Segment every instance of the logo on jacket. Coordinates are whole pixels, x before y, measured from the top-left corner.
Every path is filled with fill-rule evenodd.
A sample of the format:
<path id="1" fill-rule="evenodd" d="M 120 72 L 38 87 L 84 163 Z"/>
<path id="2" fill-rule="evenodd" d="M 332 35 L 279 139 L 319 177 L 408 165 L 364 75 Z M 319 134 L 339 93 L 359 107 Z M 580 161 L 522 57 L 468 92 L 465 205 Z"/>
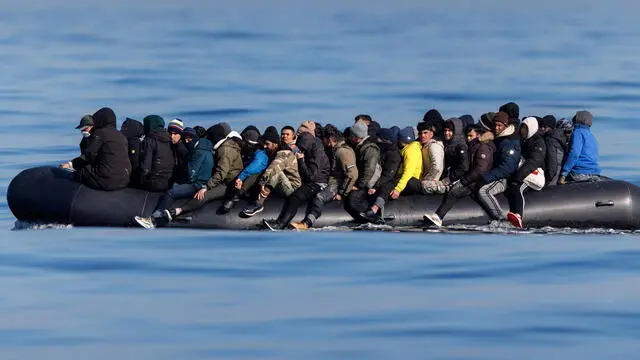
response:
<path id="1" fill-rule="evenodd" d="M 510 150 L 509 150 L 508 154 L 510 155 L 514 155 L 515 153 L 516 152 L 512 149 Z"/>
<path id="2" fill-rule="evenodd" d="M 483 153 L 479 155 L 481 156 L 480 157 L 483 159 L 487 158 L 485 157 L 487 156 Z"/>

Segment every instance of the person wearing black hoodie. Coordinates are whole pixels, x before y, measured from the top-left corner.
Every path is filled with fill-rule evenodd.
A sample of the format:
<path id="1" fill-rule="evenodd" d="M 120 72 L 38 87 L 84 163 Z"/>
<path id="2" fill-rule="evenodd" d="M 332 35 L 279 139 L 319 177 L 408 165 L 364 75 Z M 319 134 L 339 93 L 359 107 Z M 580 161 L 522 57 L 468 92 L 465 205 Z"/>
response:
<path id="1" fill-rule="evenodd" d="M 565 133 L 563 129 L 556 129 L 556 118 L 552 115 L 547 115 L 542 118 L 539 123 L 540 127 L 539 131 L 543 137 L 546 145 L 546 153 L 544 170 L 546 182 L 544 186 L 552 186 L 556 185 L 560 176 L 563 161 L 568 149 L 568 142 Z"/>
<path id="2" fill-rule="evenodd" d="M 118 190 L 126 187 L 130 181 L 131 165 L 128 156 L 128 146 L 126 137 L 116 129 L 116 116 L 112 109 L 105 107 L 93 114 L 94 126 L 91 132 L 84 155 L 76 158 L 72 162 L 73 169 L 77 172 L 79 181 L 86 186 L 100 190 Z"/>
<path id="3" fill-rule="evenodd" d="M 81 141 L 79 145 L 80 152 L 80 156 L 84 155 L 86 151 L 88 140 L 91 135 L 91 131 L 94 125 L 93 118 L 91 115 L 86 115 L 81 118 L 79 125 L 75 128 L 81 131 L 82 137 Z M 70 161 L 59 165 L 60 168 L 65 169 L 72 169 L 72 161 Z"/>
<path id="4" fill-rule="evenodd" d="M 171 141 L 168 131 L 164 128 L 165 124 L 163 118 L 157 115 L 150 115 L 143 118 L 143 123 L 145 135 L 142 145 L 140 168 L 141 184 L 143 189 L 152 192 L 163 192 L 169 189 L 171 185 L 171 179 L 173 175 L 174 163 L 173 152 L 171 148 Z"/>
<path id="5" fill-rule="evenodd" d="M 444 129 L 445 161 L 444 160 L 445 168 L 442 178 L 443 182 L 450 183 L 457 180 L 468 170 L 469 166 L 467 151 L 467 145 L 464 132 L 465 127 L 462 120 L 458 118 L 450 118 L 445 123 Z"/>
<path id="6" fill-rule="evenodd" d="M 137 120 L 127 117 L 121 126 L 120 132 L 126 137 L 128 145 L 128 155 L 131 166 L 131 170 L 130 181 L 128 186 L 134 188 L 142 188 L 140 172 L 140 166 L 142 150 L 142 144 L 145 137 L 143 124 Z"/>
<path id="7" fill-rule="evenodd" d="M 521 145 L 521 154 L 523 161 L 516 172 L 510 177 L 506 194 L 510 208 L 507 218 L 511 224 L 518 228 L 523 228 L 523 223 L 522 218 L 525 202 L 523 193 L 532 186 L 531 182 L 524 180 L 530 176 L 537 176 L 541 178 L 540 187 L 534 190 L 540 190 L 544 185 L 544 175 L 541 171 L 545 164 L 546 146 L 544 138 L 538 131 L 538 120 L 534 117 L 527 117 L 523 121 L 520 127 Z"/>
<path id="8" fill-rule="evenodd" d="M 313 200 L 318 193 L 327 186 L 331 169 L 329 160 L 321 140 L 313 135 L 309 132 L 299 132 L 296 143 L 299 150 L 296 156 L 298 159 L 298 165 L 303 184 L 287 200 L 278 218 L 274 220 L 263 220 L 263 223 L 266 228 L 273 230 L 280 230 L 285 228 L 290 225 L 291 221 L 295 216 L 300 206 Z"/>
<path id="9" fill-rule="evenodd" d="M 519 112 L 519 107 L 516 103 L 512 102 L 510 102 L 503 105 L 498 110 L 507 114 L 509 119 L 509 124 L 513 124 L 516 127 L 518 127 L 520 123 Z"/>

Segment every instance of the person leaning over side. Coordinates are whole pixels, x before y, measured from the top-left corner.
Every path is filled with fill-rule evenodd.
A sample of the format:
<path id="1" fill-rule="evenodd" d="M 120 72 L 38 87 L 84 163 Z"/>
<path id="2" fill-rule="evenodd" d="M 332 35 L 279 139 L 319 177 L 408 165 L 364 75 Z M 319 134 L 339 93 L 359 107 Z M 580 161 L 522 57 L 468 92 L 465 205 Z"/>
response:
<path id="1" fill-rule="evenodd" d="M 82 138 L 79 145 L 80 152 L 80 156 L 84 156 L 87 147 L 88 139 L 91 135 L 91 132 L 93 128 L 94 124 L 92 115 L 86 115 L 81 118 L 79 125 L 75 129 L 80 131 Z M 60 168 L 65 169 L 73 169 L 72 161 L 70 161 L 59 165 Z"/>
<path id="2" fill-rule="evenodd" d="M 333 201 L 340 201 L 346 198 L 353 189 L 358 178 L 358 172 L 354 150 L 346 144 L 342 133 L 333 124 L 327 124 L 323 129 L 323 134 L 322 141 L 325 149 L 329 155 L 330 165 L 330 173 L 328 185 L 317 194 L 311 203 L 304 218 L 301 222 L 291 222 L 290 225 L 297 230 L 305 230 L 311 228 L 316 220 L 321 216 L 323 208 L 329 203 Z"/>
<path id="3" fill-rule="evenodd" d="M 495 150 L 495 146 L 493 142 L 494 136 L 492 132 L 486 131 L 478 124 L 471 124 L 466 128 L 466 132 L 468 151 L 463 155 L 468 156 L 469 170 L 462 175 L 459 180 L 454 181 L 437 210 L 432 214 L 425 214 L 424 219 L 426 224 L 441 227 L 443 219 L 459 199 L 476 193 L 479 189 L 482 183 L 481 177 L 492 169 L 493 162 L 493 158 Z"/>

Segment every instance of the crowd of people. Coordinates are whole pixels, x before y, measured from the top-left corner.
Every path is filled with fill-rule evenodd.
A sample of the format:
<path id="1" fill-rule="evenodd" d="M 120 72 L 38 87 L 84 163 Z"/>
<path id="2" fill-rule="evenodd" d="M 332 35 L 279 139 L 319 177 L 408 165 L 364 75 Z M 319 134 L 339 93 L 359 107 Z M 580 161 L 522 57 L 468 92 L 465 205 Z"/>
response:
<path id="1" fill-rule="evenodd" d="M 427 111 L 416 127 L 382 127 L 368 115 L 357 115 L 350 127 L 342 130 L 333 125 L 307 120 L 298 126 L 268 127 L 262 133 L 256 126 L 248 126 L 239 133 L 223 122 L 206 129 L 200 126 L 186 127 L 182 119 L 173 119 L 168 124 L 158 115 L 147 115 L 142 122 L 127 118 L 119 131 L 116 127 L 116 116 L 112 109 L 104 108 L 83 117 L 76 129 L 81 130 L 80 156 L 59 167 L 74 169 L 79 182 L 91 188 L 110 191 L 130 187 L 163 194 L 151 217 L 135 217 L 138 223 L 146 228 L 161 226 L 214 200 L 224 199 L 217 214 L 229 213 L 242 198 L 250 199 L 249 206 L 241 210 L 241 216 L 250 217 L 262 212 L 267 198 L 274 195 L 287 198 L 277 219 L 263 220 L 264 227 L 273 230 L 291 228 L 301 230 L 311 228 L 329 202 L 340 201 L 357 222 L 382 224 L 385 204 L 405 195 L 445 195 L 437 210 L 424 216 L 426 225 L 440 227 L 446 215 L 460 198 L 470 196 L 480 204 L 492 220 L 506 220 L 496 196 L 504 192 L 510 204 L 506 219 L 516 227 L 523 228 L 524 192 L 574 181 L 597 181 L 602 173 L 598 163 L 598 144 L 590 129 L 594 117 L 587 111 L 578 111 L 571 121 L 564 119 L 557 120 L 553 115 L 520 117 L 518 104 L 511 102 L 501 106 L 498 111 L 483 114 L 477 123 L 470 114 L 445 120 L 435 108 Z M 301 206 L 306 206 L 305 216 L 301 222 L 292 221 Z"/>

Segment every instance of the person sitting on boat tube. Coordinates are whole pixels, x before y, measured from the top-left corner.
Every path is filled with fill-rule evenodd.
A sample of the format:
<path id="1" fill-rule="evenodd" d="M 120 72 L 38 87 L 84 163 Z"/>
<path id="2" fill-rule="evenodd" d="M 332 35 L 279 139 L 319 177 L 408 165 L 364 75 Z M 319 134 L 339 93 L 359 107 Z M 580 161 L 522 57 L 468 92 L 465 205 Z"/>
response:
<path id="1" fill-rule="evenodd" d="M 520 124 L 519 111 L 519 107 L 516 103 L 512 102 L 510 102 L 500 106 L 499 111 L 506 113 L 508 116 L 508 121 L 510 125 L 515 125 L 513 126 L 517 129 Z"/>
<path id="2" fill-rule="evenodd" d="M 136 216 L 135 221 L 142 226 L 148 229 L 154 228 L 159 224 L 164 224 L 182 212 L 182 208 L 169 209 L 176 199 L 192 198 L 197 194 L 199 190 L 206 188 L 206 183 L 210 179 L 213 165 L 212 143 L 206 138 L 199 138 L 194 129 L 187 127 L 182 130 L 182 137 L 188 152 L 188 179 L 186 183 L 180 184 L 174 184 L 171 189 L 162 196 L 155 209 L 151 217 L 142 217 Z"/>
<path id="3" fill-rule="evenodd" d="M 286 197 L 290 197 L 301 185 L 301 179 L 298 167 L 298 162 L 296 155 L 298 149 L 295 143 L 296 137 L 294 128 L 290 126 L 284 126 L 281 130 L 280 141 L 278 141 L 278 135 L 275 127 L 271 126 L 264 131 L 263 140 L 267 151 L 272 160 L 259 179 L 257 189 L 258 193 L 256 201 L 242 210 L 241 214 L 245 217 L 251 217 L 263 211 L 265 200 L 274 192 Z"/>
<path id="4" fill-rule="evenodd" d="M 371 116 L 366 114 L 360 114 L 354 117 L 354 125 L 359 122 L 363 123 L 366 127 L 368 136 L 372 137 L 376 137 L 377 132 L 381 127 L 379 123 L 373 120 Z M 345 134 L 348 135 L 347 137 L 351 135 L 349 134 Z"/>
<path id="5" fill-rule="evenodd" d="M 72 167 L 76 171 L 78 180 L 84 185 L 95 189 L 111 191 L 126 188 L 129 182 L 131 171 L 131 165 L 128 156 L 128 144 L 126 138 L 116 128 L 116 116 L 112 109 L 105 107 L 93 114 L 94 125 L 89 132 L 91 134 L 87 139 L 86 149 L 84 154 L 72 160 Z"/>
<path id="6" fill-rule="evenodd" d="M 314 222 L 321 216 L 324 206 L 333 201 L 340 201 L 346 198 L 353 189 L 359 176 L 358 169 L 356 163 L 356 156 L 354 151 L 345 141 L 341 131 L 331 124 L 327 124 L 323 129 L 322 134 L 322 140 L 325 150 L 328 154 L 331 170 L 327 186 L 318 193 L 312 201 L 303 220 L 299 222 L 291 222 L 290 226 L 298 230 L 306 230 L 313 227 Z"/>
<path id="7" fill-rule="evenodd" d="M 81 141 L 79 145 L 80 151 L 80 155 L 83 156 L 86 151 L 88 139 L 91 135 L 91 131 L 94 125 L 94 121 L 92 115 L 89 114 L 82 117 L 79 124 L 75 129 L 80 130 L 82 137 Z M 70 161 L 59 165 L 60 168 L 65 169 L 73 169 L 72 162 Z"/>
<path id="8" fill-rule="evenodd" d="M 167 130 L 170 135 L 171 140 L 171 144 L 170 144 L 174 160 L 174 168 L 171 180 L 171 184 L 183 184 L 188 182 L 188 161 L 189 153 L 182 135 L 184 128 L 184 122 L 180 119 L 177 118 L 172 120 L 168 123 Z"/>
<path id="9" fill-rule="evenodd" d="M 493 131 L 495 138 L 496 151 L 494 155 L 492 170 L 482 176 L 480 179 L 483 185 L 478 189 L 478 200 L 485 210 L 491 220 L 504 220 L 504 215 L 499 203 L 495 197 L 495 195 L 502 193 L 506 190 L 509 178 L 517 171 L 521 154 L 520 140 L 514 125 L 510 123 L 509 115 L 504 112 L 500 111 L 494 117 Z"/>
<path id="10" fill-rule="evenodd" d="M 466 126 L 464 121 L 460 118 L 450 118 L 445 122 L 444 131 L 444 170 L 442 180 L 446 185 L 459 180 L 462 175 L 468 171 L 469 166 L 468 162 L 467 145 L 465 138 L 465 130 L 468 125 L 473 124 L 473 118 L 468 119 L 469 122 Z"/>
<path id="11" fill-rule="evenodd" d="M 327 186 L 330 172 L 330 163 L 321 140 L 315 136 L 316 132 L 317 126 L 313 121 L 304 121 L 298 129 L 297 144 L 299 150 L 296 154 L 298 161 L 298 166 L 302 181 L 302 186 L 296 189 L 293 193 L 287 200 L 277 219 L 272 220 L 264 219 L 263 223 L 265 227 L 271 230 L 281 230 L 289 226 L 291 221 L 295 216 L 299 207 L 304 204 L 310 204 L 317 194 Z"/>
<path id="12" fill-rule="evenodd" d="M 601 170 L 598 159 L 599 146 L 597 140 L 590 130 L 593 120 L 592 114 L 588 111 L 578 111 L 572 119 L 573 125 L 573 130 L 571 137 L 569 150 L 558 181 L 559 185 L 572 181 L 590 181 L 600 179 Z"/>
<path id="13" fill-rule="evenodd" d="M 422 194 L 422 186 L 420 182 L 420 177 L 422 173 L 422 154 L 420 142 L 415 141 L 415 135 L 413 127 L 406 127 L 400 130 L 398 138 L 398 146 L 401 150 L 402 164 L 397 174 L 398 178 L 394 188 L 389 195 L 394 200 L 399 198 L 401 194 L 405 195 L 418 194 Z"/>
<path id="14" fill-rule="evenodd" d="M 547 149 L 546 153 L 544 170 L 545 174 L 545 186 L 555 186 L 559 178 L 565 156 L 568 150 L 568 143 L 563 129 L 557 129 L 556 126 L 557 122 L 555 116 L 551 115 L 546 115 L 539 122 L 540 127 L 539 131 L 543 137 Z"/>
<path id="15" fill-rule="evenodd" d="M 492 169 L 495 146 L 493 142 L 494 136 L 492 132 L 486 131 L 480 124 L 471 124 L 465 129 L 468 149 L 465 155 L 468 156 L 469 170 L 462 175 L 459 180 L 454 181 L 451 185 L 442 202 L 435 213 L 424 215 L 425 224 L 441 227 L 443 220 L 446 215 L 460 198 L 472 195 L 478 191 L 483 182 L 481 177 Z"/>
<path id="16" fill-rule="evenodd" d="M 171 186 L 171 179 L 173 175 L 174 165 L 174 161 L 170 135 L 164 127 L 164 119 L 157 115 L 148 115 L 143 119 L 143 123 L 145 136 L 142 145 L 140 164 L 140 183 L 143 189 L 152 192 L 166 192 Z"/>
<path id="17" fill-rule="evenodd" d="M 524 196 L 524 192 L 530 188 L 539 191 L 544 187 L 545 182 L 544 169 L 547 150 L 544 139 L 538 130 L 538 119 L 535 117 L 528 117 L 523 120 L 519 130 L 521 139 L 521 164 L 516 172 L 509 180 L 508 186 L 505 194 L 508 200 L 510 209 L 507 215 L 508 221 L 514 226 L 518 228 L 522 228 L 525 202 Z"/>
<path id="18" fill-rule="evenodd" d="M 442 139 L 444 134 L 442 123 L 438 122 L 421 122 L 417 125 L 418 135 L 418 139 L 421 145 L 422 173 L 420 179 L 423 194 L 442 194 L 446 192 L 447 188 L 447 183 L 440 180 L 445 166 L 444 161 L 445 154 Z"/>

